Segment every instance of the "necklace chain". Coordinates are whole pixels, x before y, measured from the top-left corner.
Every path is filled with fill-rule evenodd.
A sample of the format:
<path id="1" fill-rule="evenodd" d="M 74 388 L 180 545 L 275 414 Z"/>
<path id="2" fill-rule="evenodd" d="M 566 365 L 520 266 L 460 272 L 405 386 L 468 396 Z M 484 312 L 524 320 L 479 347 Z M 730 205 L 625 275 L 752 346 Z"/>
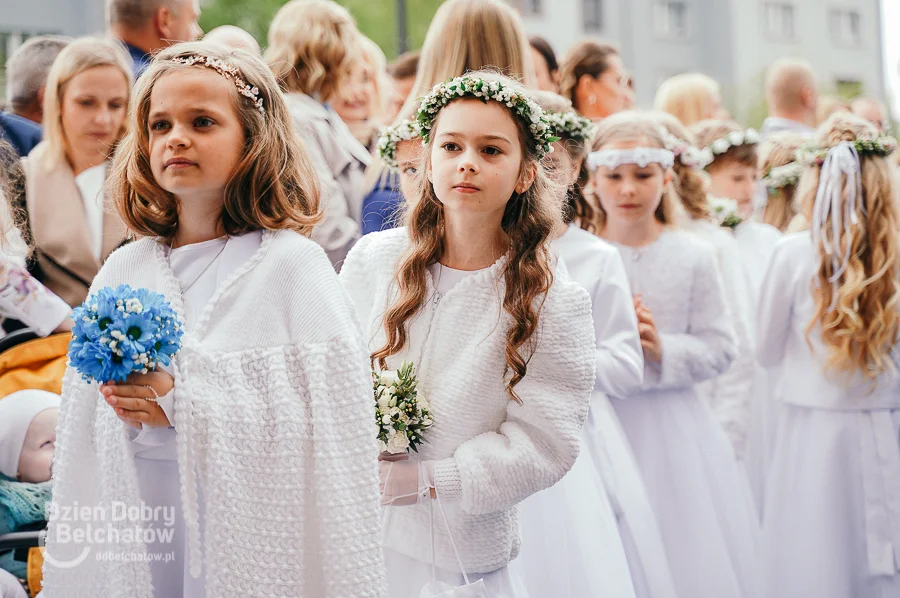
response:
<path id="1" fill-rule="evenodd" d="M 223 238 L 227 240 L 216 254 L 193 280 L 187 285 L 182 287 L 182 295 L 186 294 L 189 289 L 194 285 L 217 260 L 223 252 L 231 238 L 226 235 L 220 237 L 216 240 Z M 167 255 L 167 262 L 171 270 L 171 252 L 173 251 L 174 239 L 171 239 L 169 247 L 169 251 Z"/>

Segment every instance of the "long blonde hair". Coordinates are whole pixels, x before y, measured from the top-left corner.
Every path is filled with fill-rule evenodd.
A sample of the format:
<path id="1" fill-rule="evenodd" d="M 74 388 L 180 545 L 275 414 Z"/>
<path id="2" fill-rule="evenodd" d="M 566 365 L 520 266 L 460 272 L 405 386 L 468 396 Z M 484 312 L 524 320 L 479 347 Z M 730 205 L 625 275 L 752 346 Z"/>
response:
<path id="1" fill-rule="evenodd" d="M 126 81 L 128 94 L 131 93 L 133 77 L 131 60 L 121 44 L 117 41 L 109 38 L 91 37 L 83 37 L 70 42 L 58 55 L 49 72 L 43 104 L 43 113 L 44 138 L 49 145 L 53 163 L 66 162 L 69 149 L 62 123 L 62 105 L 67 84 L 76 76 L 92 68 L 104 66 L 113 66 L 120 70 Z M 108 156 L 113 156 L 118 140 L 124 135 L 127 125 L 126 118 L 114 144 L 110 147 Z"/>
<path id="2" fill-rule="evenodd" d="M 708 185 L 706 175 L 693 166 L 686 166 L 677 157 L 673 169 L 675 176 L 673 183 L 675 192 L 681 201 L 681 204 L 690 218 L 696 220 L 706 220 L 711 218 L 711 210 L 707 194 Z M 696 138 L 675 116 L 668 112 L 656 111 L 651 113 L 671 136 L 696 147 Z"/>
<path id="3" fill-rule="evenodd" d="M 276 13 L 268 31 L 268 47 L 264 57 L 285 92 L 306 94 L 320 101 L 327 101 L 335 95 L 352 68 L 353 62 L 362 58 L 358 30 L 354 19 L 347 9 L 330 0 L 291 0 Z"/>
<path id="4" fill-rule="evenodd" d="M 526 122 L 510 110 L 518 130 L 523 156 L 520 174 L 524 175 L 527 169 L 535 167 L 536 177 L 530 188 L 523 194 L 513 193 L 506 206 L 501 225 L 509 240 L 509 247 L 502 273 L 505 286 L 503 309 L 508 314 L 510 325 L 506 333 L 506 363 L 511 375 L 506 382 L 506 392 L 513 401 L 521 402 L 514 389 L 527 373 L 527 365 L 536 347 L 536 336 L 543 300 L 553 281 L 553 269 L 549 246 L 549 239 L 562 225 L 561 185 L 553 181 L 542 168 Z M 424 148 L 425 171 L 420 178 L 420 197 L 405 218 L 411 245 L 396 272 L 395 279 L 399 294 L 383 316 L 387 343 L 370 357 L 386 368 L 386 358 L 401 351 L 408 339 L 407 322 L 419 311 L 426 300 L 426 269 L 439 261 L 444 250 L 444 210 L 426 173 L 431 171 L 431 144 Z M 476 72 L 472 76 L 512 83 L 507 79 L 492 73 Z"/>
<path id="5" fill-rule="evenodd" d="M 437 84 L 472 71 L 487 69 L 496 70 L 528 87 L 536 87 L 536 81 L 529 42 L 521 19 L 516 11 L 506 3 L 499 0 L 447 0 L 438 9 L 429 27 L 421 52 L 415 83 L 401 112 L 407 112 L 415 107 L 419 98 L 427 93 Z"/>
<path id="6" fill-rule="evenodd" d="M 148 119 L 153 88 L 162 77 L 175 72 L 206 68 L 215 74 L 214 70 L 201 64 L 189 66 L 178 60 L 198 56 L 221 61 L 236 68 L 242 80 L 257 88 L 266 113 L 261 114 L 252 101 L 242 95 L 233 86 L 232 101 L 244 131 L 244 151 L 225 188 L 225 198 L 220 220 L 226 234 L 233 235 L 261 229 L 289 229 L 308 236 L 320 218 L 318 177 L 310 157 L 293 130 L 293 123 L 278 85 L 268 67 L 258 58 L 247 52 L 205 42 L 187 42 L 172 46 L 159 53 L 137 82 L 129 118 L 132 122 L 131 130 L 123 140 L 114 160 L 107 186 L 126 225 L 138 235 L 172 239 L 178 227 L 178 205 L 174 195 L 160 187 L 153 174 L 150 163 Z"/>
<path id="7" fill-rule="evenodd" d="M 815 314 L 807 328 L 807 338 L 818 328 L 829 353 L 824 369 L 849 376 L 858 372 L 873 382 L 880 375 L 894 369 L 890 355 L 900 329 L 900 284 L 898 280 L 898 234 L 900 227 L 896 202 L 894 177 L 887 159 L 871 154 L 860 154 L 862 194 L 856 207 L 856 223 L 847 223 L 835 239 L 831 232 L 831 214 L 822 227 L 822 240 L 818 243 L 819 263 L 811 288 L 815 304 Z M 835 113 L 821 126 L 817 135 L 817 145 L 826 148 L 836 147 L 841 141 L 851 141 L 863 135 L 875 135 L 875 130 L 868 122 L 848 113 Z M 808 168 L 801 179 L 799 194 L 807 220 L 811 221 L 822 167 L 814 165 Z M 849 247 L 850 257 L 846 268 L 833 285 L 830 279 L 834 273 L 833 256 L 823 247 L 826 238 L 839 256 Z M 848 189 L 845 176 L 841 195 L 844 202 L 855 189 Z"/>
<path id="8" fill-rule="evenodd" d="M 604 119 L 599 123 L 593 139 L 591 151 L 599 151 L 606 145 L 614 141 L 642 139 L 648 143 L 648 147 L 666 148 L 662 126 L 648 114 L 632 111 L 623 111 L 612 115 Z M 680 215 L 678 198 L 672 185 L 667 185 L 663 191 L 660 203 L 655 212 L 656 219 L 664 225 L 675 225 Z M 604 231 L 607 215 L 592 184 L 584 191 L 593 198 L 596 207 L 595 230 Z"/>
<path id="9" fill-rule="evenodd" d="M 759 169 L 761 173 L 765 173 L 774 168 L 781 167 L 796 161 L 796 151 L 806 143 L 805 137 L 796 133 L 786 131 L 772 134 L 761 144 L 759 152 Z M 793 184 L 780 187 L 767 187 L 767 201 L 763 216 L 763 222 L 785 232 L 798 211 L 795 199 L 797 184 Z"/>
<path id="10" fill-rule="evenodd" d="M 654 103 L 655 109 L 671 114 L 685 126 L 689 126 L 702 120 L 713 117 L 709 112 L 709 105 L 720 98 L 720 88 L 718 83 L 713 79 L 701 73 L 685 73 L 671 77 L 663 82 L 657 90 Z"/>

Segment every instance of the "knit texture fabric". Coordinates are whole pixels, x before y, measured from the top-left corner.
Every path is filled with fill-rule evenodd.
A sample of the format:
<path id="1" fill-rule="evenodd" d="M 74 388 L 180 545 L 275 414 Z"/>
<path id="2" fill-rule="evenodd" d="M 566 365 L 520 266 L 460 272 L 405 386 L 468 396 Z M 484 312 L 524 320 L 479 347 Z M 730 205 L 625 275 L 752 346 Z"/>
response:
<path id="1" fill-rule="evenodd" d="M 348 301 L 325 254 L 314 242 L 288 231 L 264 233 L 260 249 L 221 286 L 185 338 L 181 352 L 175 357 L 175 421 L 183 510 L 188 533 L 191 573 L 199 576 L 202 558 L 206 566 L 206 590 L 209 598 L 237 596 L 382 597 L 386 592 L 379 540 L 380 522 L 372 390 L 367 353 Z M 124 531 L 135 526 L 134 521 L 106 521 L 107 525 L 122 532 L 118 543 L 90 544 L 90 549 L 134 558 L 87 559 L 74 568 L 54 564 L 78 559 L 86 545 L 65 541 L 64 529 L 78 526 L 65 518 L 64 507 L 76 504 L 107 508 L 115 501 L 138 505 L 141 497 L 127 428 L 99 398 L 97 385 L 85 383 L 70 367 L 65 377 L 54 470 L 54 495 L 59 507 L 51 518 L 47 546 L 52 561 L 45 562 L 43 596 L 50 598 L 152 598 L 151 577 L 141 538 Z M 125 283 L 163 293 L 184 322 L 184 309 L 178 283 L 166 261 L 164 246 L 152 239 L 143 239 L 118 251 L 105 263 L 90 290 Z M 201 536 L 198 515 L 200 495 L 204 501 L 206 525 Z"/>
<path id="2" fill-rule="evenodd" d="M 571 468 L 579 451 L 580 431 L 587 415 L 595 374 L 596 351 L 590 299 L 586 291 L 571 281 L 560 263 L 555 266 L 553 286 L 542 300 L 540 320 L 526 375 L 515 388 L 522 404 L 515 403 L 506 393 L 505 339 L 511 320 L 501 306 L 506 287 L 503 278 L 504 256 L 491 267 L 467 276 L 439 298 L 429 272 L 426 302 L 408 324 L 409 339 L 403 351 L 387 360 L 393 370 L 405 359 L 416 364 L 420 390 L 430 402 L 435 422 L 414 458 L 433 462 L 435 488 L 444 505 L 449 525 L 467 572 L 487 573 L 503 567 L 518 553 L 520 543 L 516 505 L 527 497 L 556 483 Z M 350 252 L 341 273 L 341 280 L 354 302 L 372 351 L 384 345 L 383 315 L 395 296 L 394 269 L 409 248 L 406 228 L 368 234 Z M 385 509 L 384 545 L 421 561 L 432 562 L 430 504 Z M 434 524 L 435 562 L 443 570 L 458 571 L 444 523 L 438 518 Z"/>

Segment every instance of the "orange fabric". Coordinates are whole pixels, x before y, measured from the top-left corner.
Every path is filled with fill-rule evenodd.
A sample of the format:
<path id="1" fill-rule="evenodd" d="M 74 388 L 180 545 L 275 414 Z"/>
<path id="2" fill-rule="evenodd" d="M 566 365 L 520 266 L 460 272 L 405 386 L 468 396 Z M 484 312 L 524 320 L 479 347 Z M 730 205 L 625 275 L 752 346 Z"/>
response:
<path id="1" fill-rule="evenodd" d="M 29 549 L 27 565 L 27 580 L 31 596 L 35 596 L 42 590 L 42 568 L 44 560 L 43 552 L 41 548 L 34 547 Z"/>
<path id="2" fill-rule="evenodd" d="M 67 347 L 72 335 L 63 333 L 22 343 L 0 354 L 0 398 L 19 390 L 28 389 L 39 389 L 61 394 L 61 388 L 67 362 Z"/>

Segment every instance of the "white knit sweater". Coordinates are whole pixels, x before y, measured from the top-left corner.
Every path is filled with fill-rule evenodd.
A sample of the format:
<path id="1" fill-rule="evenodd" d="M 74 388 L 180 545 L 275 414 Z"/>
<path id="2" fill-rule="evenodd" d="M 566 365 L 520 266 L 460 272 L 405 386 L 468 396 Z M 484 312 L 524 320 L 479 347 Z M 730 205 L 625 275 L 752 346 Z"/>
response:
<path id="1" fill-rule="evenodd" d="M 183 508 L 189 538 L 192 574 L 199 574 L 201 554 L 205 561 L 208 597 L 236 596 L 379 597 L 385 594 L 383 564 L 378 541 L 380 524 L 371 389 L 367 355 L 351 307 L 324 252 L 315 243 L 292 232 L 265 232 L 260 249 L 223 284 L 183 340 L 183 347 L 175 360 L 175 419 Z M 54 500 L 61 505 L 139 505 L 138 481 L 125 426 L 99 397 L 96 385 L 86 384 L 70 367 L 65 377 L 54 470 Z M 152 598 L 148 563 L 96 559 L 94 552 L 143 554 L 141 538 L 92 545 L 87 561 L 71 569 L 53 564 L 76 557 L 87 544 L 66 543 L 57 533 L 77 525 L 60 509 L 50 520 L 43 595 L 47 598 Z M 123 248 L 110 257 L 94 281 L 90 292 L 123 283 L 164 293 L 183 320 L 184 311 L 178 284 L 167 264 L 163 245 L 147 238 Z M 200 535 L 197 500 L 204 500 L 206 526 Z M 135 522 L 103 522 L 119 530 L 134 529 Z"/>
<path id="2" fill-rule="evenodd" d="M 505 336 L 511 320 L 502 307 L 504 284 L 501 273 L 506 260 L 502 258 L 491 267 L 465 278 L 435 302 L 433 279 L 427 274 L 427 301 L 408 325 L 409 338 L 403 351 L 387 360 L 393 370 L 405 359 L 416 363 L 421 389 L 432 405 L 435 423 L 414 458 L 433 462 L 436 490 L 446 510 L 452 533 L 467 572 L 490 572 L 505 566 L 518 552 L 520 540 L 515 505 L 527 497 L 554 484 L 569 470 L 578 454 L 580 431 L 587 414 L 594 381 L 596 352 L 589 295 L 569 279 L 561 265 L 556 265 L 554 282 L 542 307 L 536 347 L 524 378 L 515 388 L 523 404 L 512 401 L 505 392 Z M 340 276 L 355 305 L 371 350 L 384 345 L 383 315 L 395 296 L 394 271 L 409 246 L 405 227 L 364 236 L 350 252 Z M 430 504 L 386 509 L 383 543 L 392 549 L 423 561 L 431 562 Z M 441 518 L 435 517 L 435 565 L 446 570 L 458 570 Z"/>

